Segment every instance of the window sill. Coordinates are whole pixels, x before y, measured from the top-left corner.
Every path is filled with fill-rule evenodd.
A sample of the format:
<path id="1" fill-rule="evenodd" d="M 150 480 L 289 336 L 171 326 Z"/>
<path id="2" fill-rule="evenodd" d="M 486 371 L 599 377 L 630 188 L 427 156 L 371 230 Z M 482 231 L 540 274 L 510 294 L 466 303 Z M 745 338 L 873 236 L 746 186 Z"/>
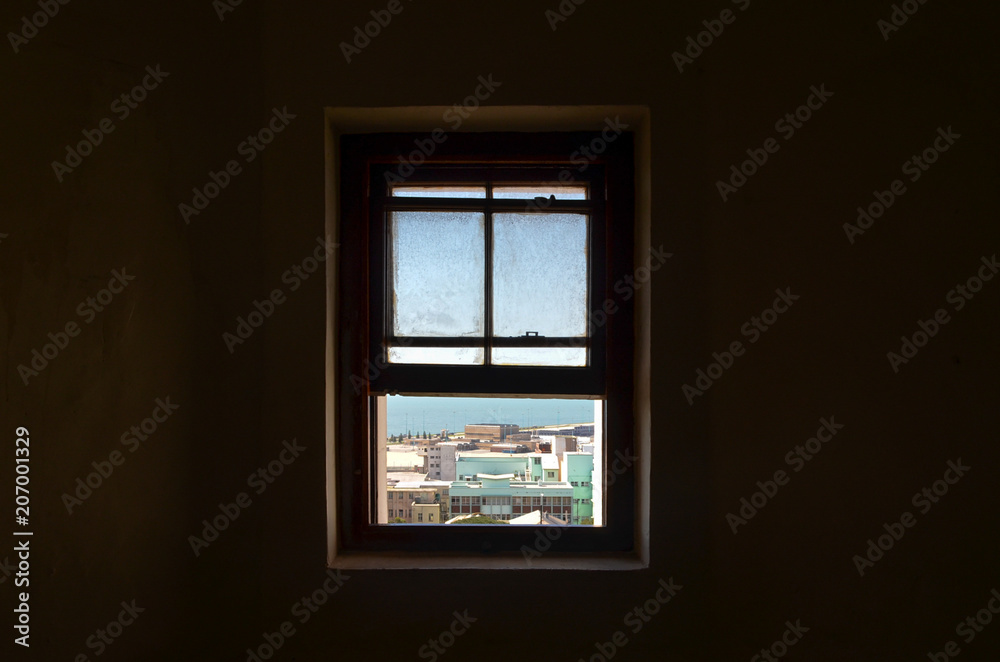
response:
<path id="1" fill-rule="evenodd" d="M 483 555 L 432 553 L 380 553 L 358 552 L 354 553 L 341 553 L 328 564 L 330 568 L 346 570 L 427 570 L 460 569 L 511 570 L 536 570 L 540 569 L 557 570 L 621 571 L 643 570 L 649 566 L 635 553 L 609 554 L 544 554 L 530 559 L 530 563 L 520 553 Z"/>

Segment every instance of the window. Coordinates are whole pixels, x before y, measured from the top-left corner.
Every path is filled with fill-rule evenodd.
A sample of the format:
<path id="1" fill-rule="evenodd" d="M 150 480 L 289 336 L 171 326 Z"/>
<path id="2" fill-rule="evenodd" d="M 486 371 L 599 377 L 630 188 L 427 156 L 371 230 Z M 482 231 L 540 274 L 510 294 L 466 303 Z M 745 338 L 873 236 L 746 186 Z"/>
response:
<path id="1" fill-rule="evenodd" d="M 433 396 L 567 398 L 596 400 L 606 457 L 631 448 L 633 433 L 633 298 L 615 290 L 633 270 L 634 226 L 631 136 L 622 135 L 585 161 L 578 148 L 601 141 L 601 133 L 449 133 L 433 155 L 414 167 L 402 158 L 422 136 L 402 134 L 343 135 L 340 139 L 340 244 L 351 249 L 339 265 L 337 277 L 338 341 L 334 349 L 338 389 L 337 414 L 339 515 L 337 539 L 348 550 L 516 552 L 535 540 L 531 527 L 396 527 L 378 524 L 377 514 L 385 480 L 371 459 L 384 439 L 385 401 L 389 394 Z M 634 543 L 634 477 L 625 474 L 603 489 L 602 532 L 588 526 L 567 530 L 561 546 L 566 551 L 631 551 Z M 451 498 L 452 514 L 480 512 L 480 497 Z M 525 497 L 521 506 L 540 508 L 540 497 Z M 546 496 L 546 510 L 562 509 Z M 547 480 L 557 479 L 556 471 L 545 471 Z"/>

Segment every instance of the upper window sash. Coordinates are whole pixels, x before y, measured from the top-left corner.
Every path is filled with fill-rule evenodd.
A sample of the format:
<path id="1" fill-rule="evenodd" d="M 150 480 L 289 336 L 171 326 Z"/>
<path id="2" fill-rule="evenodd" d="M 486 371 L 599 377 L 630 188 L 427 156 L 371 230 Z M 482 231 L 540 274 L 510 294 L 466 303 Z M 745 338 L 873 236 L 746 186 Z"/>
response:
<path id="1" fill-rule="evenodd" d="M 604 397 L 605 326 L 591 324 L 591 312 L 598 309 L 608 294 L 606 275 L 604 168 L 595 163 L 584 173 L 567 177 L 567 164 L 500 166 L 473 164 L 422 167 L 404 182 L 397 182 L 393 164 L 370 164 L 369 176 L 370 244 L 372 248 L 370 266 L 370 361 L 379 367 L 379 374 L 369 382 L 371 393 L 410 392 L 454 392 L 460 387 L 465 392 L 522 394 L 535 393 Z M 493 334 L 493 291 L 491 274 L 484 273 L 485 321 L 482 335 L 397 337 L 394 332 L 393 307 L 391 213 L 408 211 L 431 211 L 481 213 L 486 221 L 482 246 L 468 246 L 469 251 L 483 251 L 481 263 L 487 273 L 493 268 L 493 220 L 495 214 L 580 214 L 586 217 L 586 310 L 582 336 L 548 336 L 540 335 L 500 336 Z M 495 348 L 544 348 L 549 347 L 581 348 L 587 354 L 585 366 L 543 366 L 490 364 L 491 354 Z M 483 350 L 474 365 L 443 365 L 392 363 L 388 357 L 388 347 L 465 347 Z M 481 196 L 448 198 L 419 195 L 393 195 L 393 186 L 441 187 L 452 185 Z M 522 198 L 493 197 L 494 187 L 504 196 L 530 192 L 531 188 L 559 185 L 578 198 L 582 189 L 587 190 L 585 199 Z"/>

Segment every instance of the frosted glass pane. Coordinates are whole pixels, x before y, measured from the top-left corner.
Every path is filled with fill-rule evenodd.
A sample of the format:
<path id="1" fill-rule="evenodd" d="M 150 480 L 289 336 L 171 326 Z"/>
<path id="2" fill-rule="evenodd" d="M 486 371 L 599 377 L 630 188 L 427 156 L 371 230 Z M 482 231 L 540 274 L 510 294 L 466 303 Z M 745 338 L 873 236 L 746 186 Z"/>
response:
<path id="1" fill-rule="evenodd" d="M 587 186 L 583 185 L 579 186 L 544 185 L 542 186 L 497 186 L 492 189 L 493 197 L 499 199 L 530 199 L 536 197 L 547 197 L 554 196 L 556 200 L 587 200 Z"/>
<path id="2" fill-rule="evenodd" d="M 543 336 L 586 336 L 588 232 L 587 216 L 582 214 L 548 214 L 496 213 L 494 218 L 493 293 L 493 330 L 496 337 L 521 336 L 534 331 Z"/>
<path id="3" fill-rule="evenodd" d="M 476 212 L 392 212 L 391 217 L 391 234 L 393 291 L 392 320 L 395 336 L 483 336 L 485 326 L 485 295 L 484 270 L 485 214 Z"/>
<path id="4" fill-rule="evenodd" d="M 446 347 L 442 348 L 422 347 L 390 347 L 388 359 L 390 363 L 405 364 L 442 364 L 465 365 L 480 365 L 484 363 L 484 349 L 478 348 Z"/>
<path id="5" fill-rule="evenodd" d="M 492 364 L 497 365 L 565 366 L 586 366 L 587 359 L 586 348 L 563 348 L 555 347 L 533 348 L 512 348 L 494 348 L 492 352 Z"/>
<path id="6" fill-rule="evenodd" d="M 486 198 L 486 186 L 393 186 L 391 194 L 395 197 L 423 197 L 446 198 Z"/>

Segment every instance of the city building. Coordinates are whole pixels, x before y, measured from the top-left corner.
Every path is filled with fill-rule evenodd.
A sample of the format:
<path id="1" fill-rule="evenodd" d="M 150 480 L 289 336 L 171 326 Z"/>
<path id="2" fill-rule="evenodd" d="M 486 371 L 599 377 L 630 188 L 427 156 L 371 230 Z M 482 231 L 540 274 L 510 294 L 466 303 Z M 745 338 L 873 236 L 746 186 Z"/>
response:
<path id="1" fill-rule="evenodd" d="M 572 489 L 574 524 L 592 523 L 594 514 L 593 505 L 593 479 L 594 467 L 592 454 L 580 452 L 564 452 L 562 458 L 560 480 L 570 484 Z"/>
<path id="2" fill-rule="evenodd" d="M 454 481 L 456 477 L 456 460 L 459 442 L 442 442 L 436 441 L 417 448 L 417 455 L 423 458 L 422 468 L 428 480 L 435 480 Z"/>
<path id="3" fill-rule="evenodd" d="M 387 486 L 387 515 L 389 523 L 398 518 L 408 523 L 440 523 L 446 521 L 450 483 L 446 481 L 423 480 L 425 481 L 401 481 Z"/>
<path id="4" fill-rule="evenodd" d="M 577 450 L 577 439 L 575 436 L 565 435 L 557 435 L 553 437 L 553 445 L 552 452 L 558 455 L 568 451 L 573 452 Z"/>
<path id="5" fill-rule="evenodd" d="M 532 482 L 516 480 L 512 474 L 491 475 L 482 473 L 477 481 L 461 481 L 452 483 L 450 487 L 450 519 L 459 515 L 478 513 L 498 520 L 507 521 L 535 510 L 542 510 L 569 523 L 573 523 L 573 489 L 568 483 L 537 481 Z"/>
<path id="6" fill-rule="evenodd" d="M 562 519 L 569 524 L 593 523 L 593 455 L 574 451 L 564 451 L 560 454 L 548 453 L 532 453 L 510 454 L 479 451 L 460 454 L 456 462 L 456 481 L 450 485 L 450 517 L 471 513 L 480 513 L 504 521 L 540 510 Z"/>
<path id="7" fill-rule="evenodd" d="M 518 425 L 508 424 L 485 424 L 469 424 L 465 425 L 465 439 L 469 440 L 474 439 L 496 442 L 506 442 L 509 435 L 514 435 L 518 433 L 519 429 Z"/>

